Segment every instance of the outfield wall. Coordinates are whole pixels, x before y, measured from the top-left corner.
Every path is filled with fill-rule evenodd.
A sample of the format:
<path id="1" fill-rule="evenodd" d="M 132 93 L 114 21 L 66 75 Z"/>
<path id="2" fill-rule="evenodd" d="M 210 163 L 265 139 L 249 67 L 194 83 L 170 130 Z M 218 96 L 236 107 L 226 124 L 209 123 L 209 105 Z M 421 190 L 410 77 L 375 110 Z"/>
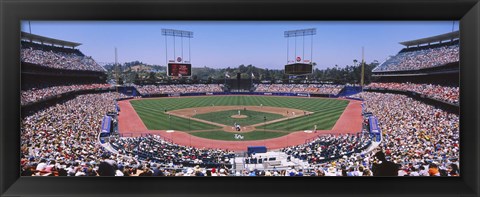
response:
<path id="1" fill-rule="evenodd" d="M 143 95 L 142 97 L 148 98 L 155 97 L 168 97 L 189 96 L 205 96 L 226 95 L 248 95 L 267 96 L 285 96 L 312 97 L 320 97 L 335 98 L 339 98 L 335 95 L 329 94 L 321 94 L 303 93 L 299 93 L 277 92 L 198 92 L 196 93 L 179 93 L 159 94 L 155 94 Z"/>

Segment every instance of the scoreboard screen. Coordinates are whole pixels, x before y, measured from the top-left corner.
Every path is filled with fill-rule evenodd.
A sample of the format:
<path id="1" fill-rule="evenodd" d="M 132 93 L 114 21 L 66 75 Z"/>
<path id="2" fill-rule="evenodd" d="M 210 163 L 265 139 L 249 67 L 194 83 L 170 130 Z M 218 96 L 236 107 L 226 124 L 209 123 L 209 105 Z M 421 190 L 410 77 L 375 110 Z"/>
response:
<path id="1" fill-rule="evenodd" d="M 285 65 L 285 74 L 290 75 L 300 75 L 311 74 L 312 72 L 312 66 L 311 64 L 297 63 L 295 64 L 293 64 Z"/>
<path id="2" fill-rule="evenodd" d="M 167 71 L 167 75 L 173 77 L 186 76 L 191 76 L 191 64 L 177 63 L 169 63 L 168 66 Z"/>

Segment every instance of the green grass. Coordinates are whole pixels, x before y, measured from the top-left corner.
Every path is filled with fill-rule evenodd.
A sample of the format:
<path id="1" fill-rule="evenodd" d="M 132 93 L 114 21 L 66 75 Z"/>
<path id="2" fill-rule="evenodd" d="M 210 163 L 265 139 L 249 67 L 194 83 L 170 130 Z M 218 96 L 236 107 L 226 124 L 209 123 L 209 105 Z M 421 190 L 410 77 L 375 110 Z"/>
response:
<path id="1" fill-rule="evenodd" d="M 183 118 L 172 116 L 170 120 L 164 112 L 165 108 L 168 111 L 187 108 L 212 106 L 212 104 L 216 106 L 260 106 L 261 103 L 264 106 L 282 107 L 291 108 L 309 111 L 315 113 L 309 116 L 303 116 L 266 125 L 266 129 L 275 130 L 281 130 L 287 132 L 302 130 L 313 130 L 313 125 L 317 124 L 317 129 L 322 130 L 330 130 L 335 124 L 347 105 L 349 101 L 332 99 L 316 98 L 282 97 L 256 96 L 212 96 L 208 97 L 189 97 L 152 99 L 136 100 L 130 101 L 132 105 L 148 129 L 153 130 L 162 130 L 171 129 L 183 131 L 208 130 L 219 130 L 218 126 L 212 125 Z M 256 129 L 263 129 L 263 125 Z"/>
<path id="2" fill-rule="evenodd" d="M 217 129 L 222 128 L 217 126 L 187 119 L 171 115 L 165 114 L 163 110 L 159 110 L 156 108 L 149 108 L 137 103 L 133 102 L 132 100 L 132 104 L 145 125 L 149 130 L 172 130 L 189 131 L 200 130 Z"/>
<path id="3" fill-rule="evenodd" d="M 234 138 L 235 133 L 233 133 L 222 131 L 214 131 L 194 132 L 190 134 L 199 137 L 218 140 L 238 141 L 253 140 L 260 140 L 274 138 L 280 137 L 288 134 L 289 133 L 281 132 L 273 132 L 256 130 L 251 132 L 245 133 L 237 133 L 245 137 L 242 140 Z"/>
<path id="4" fill-rule="evenodd" d="M 264 116 L 268 122 L 270 121 L 284 117 L 282 115 L 262 112 L 257 111 L 245 110 L 240 110 L 241 115 L 245 115 L 249 117 L 245 118 L 233 118 L 230 116 L 238 114 L 238 110 L 226 110 L 228 111 L 223 111 L 199 114 L 192 117 L 205 120 L 212 122 L 233 126 L 235 122 L 243 127 L 244 126 L 252 125 L 264 122 Z"/>
<path id="5" fill-rule="evenodd" d="M 317 130 L 329 130 L 333 127 L 340 116 L 342 114 L 345 107 L 339 106 L 335 107 L 325 110 L 317 111 L 313 114 L 309 116 L 304 116 L 293 118 L 288 119 L 284 121 L 268 124 L 266 125 L 267 129 L 271 129 L 291 131 L 306 130 L 313 130 L 315 125 L 317 125 Z"/>

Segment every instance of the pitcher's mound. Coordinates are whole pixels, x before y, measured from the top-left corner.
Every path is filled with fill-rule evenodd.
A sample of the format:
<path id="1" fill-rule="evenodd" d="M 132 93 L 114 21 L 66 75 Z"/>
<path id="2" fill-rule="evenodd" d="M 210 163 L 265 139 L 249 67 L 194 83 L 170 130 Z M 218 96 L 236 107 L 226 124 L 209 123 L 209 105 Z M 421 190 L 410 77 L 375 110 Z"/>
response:
<path id="1" fill-rule="evenodd" d="M 232 115 L 231 118 L 236 118 L 240 119 L 242 118 L 246 118 L 249 116 L 243 115 Z"/>

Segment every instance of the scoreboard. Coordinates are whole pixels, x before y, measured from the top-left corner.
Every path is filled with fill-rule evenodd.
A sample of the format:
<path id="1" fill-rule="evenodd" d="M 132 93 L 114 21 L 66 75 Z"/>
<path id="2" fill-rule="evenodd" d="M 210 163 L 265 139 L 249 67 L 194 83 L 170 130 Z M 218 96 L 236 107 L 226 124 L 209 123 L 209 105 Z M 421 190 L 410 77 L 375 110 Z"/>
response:
<path id="1" fill-rule="evenodd" d="M 177 63 L 169 63 L 167 69 L 167 75 L 171 77 L 179 77 L 180 75 L 183 76 L 191 76 L 191 64 Z"/>
<path id="2" fill-rule="evenodd" d="M 290 75 L 302 75 L 311 74 L 312 72 L 312 66 L 311 64 L 299 63 L 294 63 L 296 64 L 291 64 L 285 65 L 285 74 Z"/>

